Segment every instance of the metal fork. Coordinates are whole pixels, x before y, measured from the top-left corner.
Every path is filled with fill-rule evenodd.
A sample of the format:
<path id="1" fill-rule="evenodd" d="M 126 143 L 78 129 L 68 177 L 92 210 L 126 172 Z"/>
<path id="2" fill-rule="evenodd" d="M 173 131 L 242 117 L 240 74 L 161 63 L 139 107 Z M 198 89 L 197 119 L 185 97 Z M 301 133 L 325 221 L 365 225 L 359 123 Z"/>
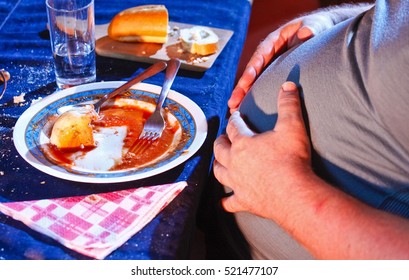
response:
<path id="1" fill-rule="evenodd" d="M 153 142 L 160 138 L 165 127 L 165 122 L 162 111 L 162 107 L 175 78 L 181 63 L 176 59 L 172 59 L 167 62 L 167 66 L 165 75 L 165 79 L 153 114 L 147 119 L 145 123 L 142 131 L 138 139 L 136 140 L 128 151 L 128 153 L 139 154 L 146 150 L 149 146 Z"/>

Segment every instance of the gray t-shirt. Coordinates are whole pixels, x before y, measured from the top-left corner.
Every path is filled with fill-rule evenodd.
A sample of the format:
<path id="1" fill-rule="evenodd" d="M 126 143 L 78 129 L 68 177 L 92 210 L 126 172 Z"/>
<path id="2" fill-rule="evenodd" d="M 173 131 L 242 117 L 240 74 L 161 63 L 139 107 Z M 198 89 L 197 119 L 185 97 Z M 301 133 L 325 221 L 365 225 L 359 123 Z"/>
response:
<path id="1" fill-rule="evenodd" d="M 310 136 L 313 150 L 313 168 L 318 175 L 334 185 L 371 206 L 409 218 L 409 116 L 409 4 L 409 0 L 393 1 L 377 1 L 374 8 L 353 19 L 348 20 L 313 38 L 281 56 L 269 66 L 255 83 L 240 107 L 240 111 L 255 130 L 262 131 L 273 129 L 277 118 L 276 98 L 281 85 L 285 80 L 290 80 L 298 84 L 302 94 L 304 116 Z M 253 258 L 258 259 L 310 259 L 311 255 L 276 224 L 272 221 L 245 212 L 235 213 L 236 222 L 247 241 Z"/>
<path id="2" fill-rule="evenodd" d="M 374 8 L 359 16 L 341 23 L 284 54 L 269 66 L 256 82 L 239 109 L 255 130 L 262 131 L 274 128 L 277 115 L 276 101 L 280 86 L 285 80 L 290 80 L 298 84 L 302 92 L 305 118 L 313 147 L 313 166 L 317 174 L 339 188 L 374 207 L 409 218 L 409 16 L 409 0 L 400 1 L 377 1 Z"/>

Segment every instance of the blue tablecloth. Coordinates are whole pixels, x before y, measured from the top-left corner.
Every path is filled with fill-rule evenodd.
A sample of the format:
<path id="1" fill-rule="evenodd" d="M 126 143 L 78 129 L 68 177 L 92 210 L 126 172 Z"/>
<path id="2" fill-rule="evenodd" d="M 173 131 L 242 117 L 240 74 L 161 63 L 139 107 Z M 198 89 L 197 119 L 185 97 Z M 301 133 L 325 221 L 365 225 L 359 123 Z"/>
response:
<path id="1" fill-rule="evenodd" d="M 18 201 L 47 198 L 63 197 L 111 191 L 148 185 L 168 183 L 186 180 L 189 186 L 149 224 L 122 246 L 106 258 L 109 259 L 183 259 L 187 258 L 198 205 L 202 191 L 206 185 L 211 166 L 213 141 L 222 129 L 227 111 L 227 101 L 233 87 L 237 66 L 246 34 L 251 7 L 248 0 L 155 1 L 155 4 L 164 4 L 168 9 L 171 21 L 189 23 L 233 30 L 234 35 L 211 68 L 203 73 L 181 70 L 172 88 L 190 98 L 200 106 L 206 115 L 209 127 L 207 139 L 198 153 L 185 163 L 163 174 L 134 182 L 111 184 L 91 184 L 71 182 L 53 177 L 36 170 L 19 156 L 14 146 L 12 136 L 14 126 L 18 118 L 30 105 L 31 101 L 52 94 L 56 89 L 51 50 L 46 24 L 47 20 L 44 0 L 0 0 L 0 68 L 5 68 L 11 75 L 6 94 L 0 102 L 0 202 Z M 7 216 L 0 214 L 0 259 L 87 259 L 84 256 L 64 247 L 57 242 L 30 229 L 23 224 Z M 97 81 L 128 80 L 149 66 L 147 64 L 97 56 Z M 109 1 L 95 0 L 95 24 L 106 24 L 119 11 L 134 6 L 153 3 L 148 1 Z M 164 72 L 145 81 L 160 86 L 164 77 Z M 26 102 L 19 104 L 13 103 L 13 97 L 24 93 Z"/>

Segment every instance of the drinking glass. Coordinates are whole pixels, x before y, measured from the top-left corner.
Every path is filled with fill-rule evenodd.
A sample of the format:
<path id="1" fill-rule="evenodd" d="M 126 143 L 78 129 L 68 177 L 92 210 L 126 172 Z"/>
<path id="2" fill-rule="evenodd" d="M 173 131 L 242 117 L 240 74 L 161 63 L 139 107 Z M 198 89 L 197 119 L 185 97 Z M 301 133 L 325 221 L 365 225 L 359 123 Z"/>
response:
<path id="1" fill-rule="evenodd" d="M 50 35 L 51 47 L 53 55 L 55 68 L 56 82 L 59 88 L 62 89 L 82 84 L 96 81 L 95 41 L 94 4 L 94 0 L 46 0 L 47 13 Z"/>

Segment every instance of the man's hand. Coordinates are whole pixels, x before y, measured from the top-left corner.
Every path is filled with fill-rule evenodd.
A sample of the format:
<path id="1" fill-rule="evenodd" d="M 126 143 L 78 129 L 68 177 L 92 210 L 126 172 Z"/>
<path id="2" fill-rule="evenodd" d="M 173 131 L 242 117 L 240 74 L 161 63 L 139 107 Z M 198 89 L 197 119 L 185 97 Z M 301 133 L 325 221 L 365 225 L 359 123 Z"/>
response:
<path id="1" fill-rule="evenodd" d="M 276 57 L 287 50 L 308 39 L 314 35 L 312 30 L 304 26 L 302 20 L 291 22 L 277 30 L 269 34 L 258 46 L 255 52 L 250 59 L 230 98 L 228 104 L 231 113 L 237 110 L 238 107 L 244 97 L 256 79 L 270 62 Z"/>
<path id="2" fill-rule="evenodd" d="M 248 211 L 260 216 L 272 218 L 271 214 L 278 208 L 281 212 L 286 196 L 292 194 L 291 183 L 306 172 L 312 173 L 310 165 L 310 146 L 302 116 L 299 95 L 295 83 L 288 82 L 283 85 L 278 97 L 278 119 L 274 130 L 260 134 L 256 134 L 248 128 L 238 112 L 232 114 L 227 127 L 227 135 L 220 136 L 214 143 L 215 162 L 214 167 L 214 173 L 219 182 L 233 190 L 233 194 L 221 202 L 223 206 L 228 212 Z"/>
<path id="3" fill-rule="evenodd" d="M 355 16 L 367 10 L 374 5 L 371 3 L 359 4 L 346 4 L 318 10 L 293 20 L 289 22 L 267 36 L 258 46 L 256 50 L 250 59 L 237 84 L 233 91 L 228 103 L 231 113 L 237 110 L 244 97 L 252 85 L 268 64 L 278 56 L 293 47 L 329 29 L 338 23 Z"/>

